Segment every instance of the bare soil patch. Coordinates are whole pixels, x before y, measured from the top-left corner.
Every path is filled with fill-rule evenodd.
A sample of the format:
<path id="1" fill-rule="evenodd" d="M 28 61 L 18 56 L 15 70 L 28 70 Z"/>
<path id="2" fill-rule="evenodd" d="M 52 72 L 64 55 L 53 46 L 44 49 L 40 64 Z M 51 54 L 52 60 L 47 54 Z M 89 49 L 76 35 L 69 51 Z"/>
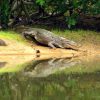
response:
<path id="1" fill-rule="evenodd" d="M 48 47 L 39 46 L 35 44 L 28 43 L 28 44 L 21 43 L 17 41 L 11 40 L 3 39 L 7 45 L 8 46 L 0 46 L 0 56 L 3 55 L 31 55 L 35 56 L 32 58 L 38 58 L 42 59 L 45 58 L 43 59 L 48 58 L 53 58 L 53 57 L 57 58 L 72 57 L 83 55 L 89 55 L 87 54 L 91 55 L 89 54 L 93 55 L 91 54 L 95 55 L 95 54 L 99 55 L 100 53 L 100 47 L 98 45 L 94 45 L 89 43 L 84 44 L 81 48 L 82 50 L 86 50 L 86 52 L 78 51 L 71 50 L 67 49 L 62 49 L 58 48 L 56 49 L 52 49 Z"/>

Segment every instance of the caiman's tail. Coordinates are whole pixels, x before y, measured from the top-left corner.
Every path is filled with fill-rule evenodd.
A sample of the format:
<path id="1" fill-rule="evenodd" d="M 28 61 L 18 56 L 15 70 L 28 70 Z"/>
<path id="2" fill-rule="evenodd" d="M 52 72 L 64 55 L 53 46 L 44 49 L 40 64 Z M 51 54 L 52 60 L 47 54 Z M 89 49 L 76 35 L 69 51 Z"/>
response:
<path id="1" fill-rule="evenodd" d="M 85 51 L 80 49 L 82 46 L 82 45 L 70 40 L 67 40 L 65 46 L 64 44 L 65 48 L 67 48 L 77 51 Z"/>
<path id="2" fill-rule="evenodd" d="M 80 48 L 83 46 L 80 44 L 74 45 L 68 44 L 70 49 L 77 51 L 86 52 L 87 52 L 87 50 Z"/>
<path id="3" fill-rule="evenodd" d="M 61 37 L 61 39 L 63 43 L 71 45 L 71 46 L 76 48 L 80 48 L 82 45 L 75 42 L 71 40 Z"/>

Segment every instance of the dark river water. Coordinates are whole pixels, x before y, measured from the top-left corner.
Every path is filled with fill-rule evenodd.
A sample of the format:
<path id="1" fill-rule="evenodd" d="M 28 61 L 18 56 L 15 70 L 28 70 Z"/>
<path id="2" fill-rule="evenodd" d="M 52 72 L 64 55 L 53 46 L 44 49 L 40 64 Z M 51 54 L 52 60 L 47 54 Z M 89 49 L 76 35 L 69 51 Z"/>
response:
<path id="1" fill-rule="evenodd" d="M 8 58 L 5 57 L 6 60 L 1 60 L 0 63 L 0 100 L 100 100 L 100 57 L 98 56 L 94 57 L 90 57 L 72 58 L 67 58 L 57 59 L 55 58 L 43 60 L 38 60 L 22 61 L 23 63 L 19 64 L 22 62 L 17 59 L 13 57 L 8 59 Z M 25 58 L 20 58 L 23 59 Z M 17 63 L 18 65 L 15 64 Z"/>

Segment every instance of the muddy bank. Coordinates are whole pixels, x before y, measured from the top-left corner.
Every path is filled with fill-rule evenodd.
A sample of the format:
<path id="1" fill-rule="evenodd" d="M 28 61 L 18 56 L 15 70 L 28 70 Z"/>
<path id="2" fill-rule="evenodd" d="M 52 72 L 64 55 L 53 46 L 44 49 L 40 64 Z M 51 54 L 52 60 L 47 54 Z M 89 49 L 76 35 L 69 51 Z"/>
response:
<path id="1" fill-rule="evenodd" d="M 86 62 L 94 60 L 95 54 L 97 57 L 96 56 L 97 60 L 99 56 L 100 59 L 100 50 L 99 46 L 95 46 L 91 44 L 86 44 L 80 49 L 87 50 L 87 52 L 82 52 L 71 50 L 66 49 L 62 49 L 56 48 L 58 49 L 52 49 L 48 47 L 39 46 L 35 44 L 30 45 L 32 44 L 30 43 L 24 44 L 17 41 L 11 40 L 3 39 L 7 45 L 8 46 L 0 46 L 0 71 L 1 73 L 10 72 L 15 72 L 20 70 L 26 67 L 27 63 L 37 61 L 44 60 L 43 64 L 42 62 L 43 67 L 44 68 L 40 67 L 44 70 L 45 67 L 48 72 L 48 67 L 50 67 L 51 68 L 50 75 L 53 72 L 55 72 L 57 69 L 58 71 L 57 67 L 51 67 L 53 66 L 57 66 L 59 65 L 59 70 L 65 69 L 67 65 L 73 66 L 74 64 L 78 64 L 83 61 Z M 51 71 L 53 70 L 51 69 L 54 68 L 55 68 L 55 71 Z M 39 69 L 38 70 L 36 66 L 36 71 L 40 70 Z M 23 65 L 24 63 L 25 65 L 25 66 Z M 63 66 L 65 67 L 60 67 Z M 46 63 L 45 61 L 46 59 Z"/>
<path id="2" fill-rule="evenodd" d="M 7 45 L 8 46 L 0 46 L 0 55 L 36 55 L 34 56 L 39 57 L 39 55 L 43 56 L 44 57 L 48 57 L 46 58 L 50 57 L 48 58 L 52 57 L 50 58 L 54 57 L 59 58 L 65 57 L 69 57 L 78 56 L 82 54 L 82 52 L 78 52 L 73 50 L 66 49 L 62 49 L 56 48 L 58 49 L 52 49 L 48 47 L 39 46 L 35 44 L 31 45 L 32 44 L 25 44 L 12 40 L 3 39 Z M 45 56 L 46 55 L 48 56 Z"/>
<path id="3" fill-rule="evenodd" d="M 85 44 L 79 49 L 84 50 L 85 50 L 85 52 L 81 51 L 77 51 L 69 49 L 62 49 L 58 48 L 56 49 L 52 49 L 48 47 L 39 46 L 35 44 L 30 43 L 26 43 L 25 45 L 25 43 L 21 43 L 17 41 L 13 40 L 3 39 L 3 40 L 6 44 L 8 46 L 0 46 L 0 56 L 15 55 L 33 55 L 33 56 L 36 60 L 37 58 L 40 59 L 56 58 L 60 58 L 73 57 L 85 55 L 96 55 L 94 54 L 99 55 L 100 53 L 100 47 L 99 45 L 95 45 L 88 43 L 89 44 Z"/>

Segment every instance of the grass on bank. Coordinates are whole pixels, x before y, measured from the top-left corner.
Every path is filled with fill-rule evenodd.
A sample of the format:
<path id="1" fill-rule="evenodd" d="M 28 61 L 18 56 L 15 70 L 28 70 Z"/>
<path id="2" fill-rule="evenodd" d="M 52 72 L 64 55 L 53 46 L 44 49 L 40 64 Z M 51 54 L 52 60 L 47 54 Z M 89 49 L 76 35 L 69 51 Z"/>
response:
<path id="1" fill-rule="evenodd" d="M 82 41 L 94 43 L 95 42 L 100 43 L 100 32 L 98 32 L 87 30 L 72 30 L 74 31 L 68 30 L 62 31 L 56 30 L 54 30 L 52 31 L 58 35 L 62 36 L 75 41 L 78 42 L 84 42 Z"/>
<path id="2" fill-rule="evenodd" d="M 94 31 L 95 30 L 90 30 L 76 29 L 72 30 L 64 29 L 63 30 L 58 28 L 51 28 L 43 25 L 39 26 L 41 25 L 35 25 L 31 27 L 33 27 L 38 28 L 36 27 L 46 29 L 51 31 L 57 35 L 62 36 L 75 41 L 77 42 L 81 41 L 82 43 L 83 39 L 86 43 L 86 41 L 89 42 L 93 42 L 91 43 L 95 42 L 100 43 L 100 32 Z"/>
<path id="3" fill-rule="evenodd" d="M 22 34 L 19 34 L 13 31 L 8 31 L 10 30 L 6 31 L 0 31 L 0 39 L 5 39 L 14 40 L 19 42 L 26 43 L 26 40 L 20 35 Z"/>
<path id="4" fill-rule="evenodd" d="M 56 29 L 52 29 L 54 30 L 50 30 L 57 35 L 62 36 L 75 41 L 78 42 L 83 42 L 84 41 L 94 43 L 100 43 L 100 32 L 91 31 L 87 30 L 76 30 L 70 31 L 72 30 L 66 30 L 62 31 L 58 29 L 59 30 Z M 26 42 L 26 39 L 25 39 L 21 36 L 22 35 L 13 31 L 8 31 L 10 30 L 6 31 L 0 31 L 0 38 L 3 39 L 15 40 L 19 42 Z"/>

